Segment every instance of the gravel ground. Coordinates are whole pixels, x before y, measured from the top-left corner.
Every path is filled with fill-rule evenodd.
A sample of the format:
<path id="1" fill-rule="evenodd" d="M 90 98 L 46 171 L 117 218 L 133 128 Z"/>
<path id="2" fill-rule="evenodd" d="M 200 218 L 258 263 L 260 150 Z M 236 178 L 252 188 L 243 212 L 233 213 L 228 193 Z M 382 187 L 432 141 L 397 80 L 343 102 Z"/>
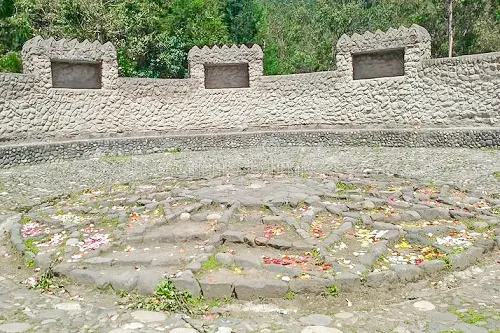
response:
<path id="1" fill-rule="evenodd" d="M 0 332 L 155 332 L 162 331 L 175 333 L 218 332 L 345 332 L 455 332 L 497 333 L 500 326 L 500 268 L 498 251 L 483 259 L 480 264 L 461 272 L 450 273 L 381 294 L 376 291 L 331 298 L 308 297 L 284 300 L 244 302 L 236 301 L 216 309 L 217 317 L 189 320 L 196 328 L 190 328 L 178 315 L 138 312 L 123 309 L 115 303 L 117 296 L 111 293 L 103 293 L 70 283 L 65 294 L 48 295 L 36 290 L 28 290 L 21 282 L 31 275 L 4 239 L 0 249 Z M 375 173 L 394 174 L 423 183 L 429 182 L 455 184 L 473 191 L 485 191 L 490 194 L 500 193 L 500 181 L 493 173 L 500 171 L 500 150 L 404 148 L 295 148 L 278 150 L 264 148 L 260 149 L 226 150 L 140 156 L 109 156 L 96 159 L 17 167 L 0 170 L 0 231 L 6 227 L 2 215 L 7 216 L 25 206 L 30 206 L 59 195 L 106 184 L 147 181 L 151 179 L 175 176 L 192 178 L 245 173 L 293 173 L 299 175 L 315 172 L 339 172 L 361 174 Z"/>
<path id="2" fill-rule="evenodd" d="M 218 150 L 199 152 L 166 153 L 136 156 L 108 156 L 97 159 L 71 161 L 18 167 L 0 170 L 0 209 L 11 210 L 20 205 L 28 205 L 55 196 L 88 187 L 171 176 L 194 177 L 208 177 L 229 174 L 252 172 L 270 173 L 275 172 L 293 173 L 297 175 L 312 172 L 332 171 L 350 173 L 360 173 L 366 171 L 378 173 L 398 174 L 405 178 L 417 179 L 421 182 L 431 182 L 455 184 L 469 189 L 482 190 L 494 193 L 500 192 L 500 179 L 493 176 L 494 172 L 500 171 L 500 150 L 461 149 L 437 148 L 374 148 L 366 147 L 344 148 L 322 148 L 258 149 Z"/>

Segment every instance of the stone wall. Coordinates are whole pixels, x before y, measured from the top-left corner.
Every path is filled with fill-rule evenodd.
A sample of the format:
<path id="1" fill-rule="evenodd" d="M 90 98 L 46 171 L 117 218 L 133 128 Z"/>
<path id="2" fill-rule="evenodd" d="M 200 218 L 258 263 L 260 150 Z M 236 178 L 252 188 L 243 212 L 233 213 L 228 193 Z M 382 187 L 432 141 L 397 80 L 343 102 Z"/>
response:
<path id="1" fill-rule="evenodd" d="M 492 147 L 500 147 L 500 128 L 478 129 L 423 129 L 419 130 L 405 129 L 347 130 L 326 130 L 266 131 L 213 134 L 153 136 L 118 138 L 92 139 L 38 143 L 5 144 L 0 146 L 0 168 L 6 168 L 18 165 L 50 162 L 74 159 L 85 159 L 113 155 L 134 155 L 167 152 L 184 151 L 196 151 L 226 149 L 274 147 L 337 147 L 341 146 L 352 147 L 359 146 L 382 147 L 410 147 L 414 148 L 425 147 L 462 147 L 469 148 Z"/>
<path id="2" fill-rule="evenodd" d="M 43 40 L 38 38 L 28 41 L 23 49 L 25 74 L 0 74 L 0 141 L 7 142 L 48 141 L 84 138 L 103 138 L 148 135 L 168 135 L 186 133 L 210 133 L 288 129 L 326 129 L 451 128 L 498 128 L 500 121 L 500 52 L 444 59 L 430 59 L 430 35 L 421 27 L 415 25 L 409 28 L 342 37 L 337 44 L 337 71 L 275 76 L 263 76 L 262 50 L 257 45 L 233 47 L 193 48 L 188 55 L 190 79 L 141 79 L 119 78 L 115 51 L 112 45 L 86 42 Z M 52 87 L 50 60 L 102 62 L 102 89 L 64 89 Z M 353 53 L 384 51 L 388 49 L 404 49 L 404 76 L 357 80 L 353 78 Z M 248 64 L 249 88 L 205 89 L 205 66 L 207 65 Z"/>

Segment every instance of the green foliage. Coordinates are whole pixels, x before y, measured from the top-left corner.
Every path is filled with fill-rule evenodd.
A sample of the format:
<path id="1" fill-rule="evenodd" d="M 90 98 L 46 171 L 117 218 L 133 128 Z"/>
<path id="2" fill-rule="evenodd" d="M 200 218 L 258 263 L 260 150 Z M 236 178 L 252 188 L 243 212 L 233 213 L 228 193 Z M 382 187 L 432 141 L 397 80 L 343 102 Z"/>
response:
<path id="1" fill-rule="evenodd" d="M 450 257 L 449 259 L 448 255 L 444 255 L 446 256 L 442 256 L 438 258 L 443 261 L 445 264 L 445 266 L 446 270 L 451 271 L 452 269 L 452 265 L 450 261 Z"/>
<path id="2" fill-rule="evenodd" d="M 250 43 L 255 41 L 261 23 L 263 11 L 262 7 L 260 6 L 252 0 L 226 0 L 224 10 L 224 23 L 226 24 L 231 40 L 237 43 Z"/>
<path id="3" fill-rule="evenodd" d="M 35 266 L 35 260 L 30 258 L 25 258 L 24 261 L 25 266 L 28 268 L 34 268 Z"/>
<path id="4" fill-rule="evenodd" d="M 40 239 L 38 238 L 28 238 L 24 240 L 25 250 L 26 251 L 33 252 L 31 253 L 36 254 L 40 251 L 39 250 L 34 243 L 36 241 Z"/>
<path id="5" fill-rule="evenodd" d="M 288 290 L 284 297 L 285 300 L 293 300 L 295 297 L 295 292 L 291 291 L 293 290 Z"/>
<path id="6" fill-rule="evenodd" d="M 22 72 L 22 64 L 20 56 L 18 52 L 11 51 L 0 57 L 0 72 L 15 72 L 19 73 Z"/>
<path id="7" fill-rule="evenodd" d="M 205 260 L 206 261 L 201 262 L 201 268 L 200 272 L 205 272 L 209 271 L 214 270 L 221 267 L 222 266 L 221 263 L 216 260 L 214 255 L 210 256 Z"/>
<path id="8" fill-rule="evenodd" d="M 20 220 L 20 223 L 23 224 L 31 222 L 33 220 L 28 216 L 22 216 Z"/>
<path id="9" fill-rule="evenodd" d="M 140 295 L 124 293 L 119 294 L 126 299 L 124 301 L 128 308 L 143 309 L 151 311 L 162 311 L 172 313 L 185 313 L 191 315 L 199 314 L 207 310 L 208 307 L 202 297 L 194 298 L 187 292 L 182 292 L 178 291 L 173 283 L 173 281 L 167 278 L 160 281 L 156 288 L 154 296 L 146 297 Z"/>
<path id="10" fill-rule="evenodd" d="M 324 296 L 334 296 L 334 297 L 338 296 L 338 290 L 336 286 L 335 285 L 331 285 L 327 287 L 326 287 L 322 294 Z"/>
<path id="11" fill-rule="evenodd" d="M 55 275 L 52 269 L 52 267 L 50 267 L 38 277 L 36 283 L 30 288 L 43 290 L 45 291 L 53 289 L 59 287 L 57 283 L 55 281 Z"/>
<path id="12" fill-rule="evenodd" d="M 459 311 L 455 309 L 450 309 L 450 313 L 451 312 L 455 314 L 463 321 L 470 324 L 474 324 L 478 322 L 484 321 L 486 320 L 486 316 L 480 312 L 476 310 L 472 309 L 468 309 L 465 311 Z"/>
<path id="13" fill-rule="evenodd" d="M 432 52 L 434 56 L 445 56 L 447 52 L 447 1 L 437 0 L 275 0 L 117 0 L 113 1 L 91 0 L 0 0 L 0 71 L 21 72 L 19 53 L 24 42 L 35 35 L 44 37 L 89 39 L 104 42 L 110 41 L 116 46 L 120 75 L 159 78 L 182 78 L 187 76 L 187 53 L 193 45 L 232 43 L 258 43 L 264 48 L 264 66 L 267 74 L 284 74 L 330 70 L 335 67 L 333 47 L 342 34 L 359 33 L 403 25 L 408 26 L 414 23 L 424 26 L 432 36 Z M 495 51 L 500 50 L 500 11 L 498 0 L 455 0 L 454 13 L 454 55 Z"/>
<path id="14" fill-rule="evenodd" d="M 168 148 L 163 151 L 165 153 L 178 153 L 182 151 L 183 150 L 179 147 L 170 147 L 172 148 Z"/>
<path id="15" fill-rule="evenodd" d="M 358 186 L 353 184 L 348 184 L 342 181 L 338 181 L 336 184 L 337 191 L 344 192 L 342 191 L 354 190 L 358 189 Z"/>

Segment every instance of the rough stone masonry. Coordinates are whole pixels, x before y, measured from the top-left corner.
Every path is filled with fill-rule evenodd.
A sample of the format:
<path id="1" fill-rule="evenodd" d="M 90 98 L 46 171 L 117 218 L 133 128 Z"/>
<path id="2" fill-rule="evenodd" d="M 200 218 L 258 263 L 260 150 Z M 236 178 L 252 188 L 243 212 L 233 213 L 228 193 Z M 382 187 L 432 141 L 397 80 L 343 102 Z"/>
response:
<path id="1" fill-rule="evenodd" d="M 362 35 L 342 36 L 337 43 L 336 71 L 289 75 L 263 76 L 263 53 L 259 46 L 194 47 L 188 54 L 190 77 L 185 79 L 140 79 L 119 77 L 115 47 L 109 43 L 87 42 L 34 38 L 26 42 L 22 50 L 24 74 L 0 73 L 0 143 L 33 142 L 85 138 L 106 138 L 119 136 L 162 135 L 285 129 L 355 129 L 476 128 L 497 129 L 500 121 L 500 52 L 443 59 L 430 59 L 431 37 L 424 28 L 414 25 L 409 28 L 390 29 L 386 32 L 366 33 Z M 220 75 L 222 82 L 215 82 L 213 77 L 206 80 L 207 69 L 214 68 Z M 60 80 L 59 68 L 65 68 L 72 76 L 71 80 Z M 100 82 L 78 82 L 79 77 Z M 219 88 L 207 90 L 205 84 Z M 80 89 L 89 86 L 97 89 Z M 76 75 L 80 69 L 84 75 Z"/>

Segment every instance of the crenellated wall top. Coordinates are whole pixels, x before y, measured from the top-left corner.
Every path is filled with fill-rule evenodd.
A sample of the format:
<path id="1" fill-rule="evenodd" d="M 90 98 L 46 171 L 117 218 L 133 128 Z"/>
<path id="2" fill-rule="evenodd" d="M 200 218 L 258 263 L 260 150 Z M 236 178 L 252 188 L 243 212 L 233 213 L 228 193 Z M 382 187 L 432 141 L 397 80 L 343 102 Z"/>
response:
<path id="1" fill-rule="evenodd" d="M 213 47 L 203 46 L 202 48 L 195 46 L 190 50 L 188 54 L 189 75 L 191 78 L 204 79 L 204 65 L 208 64 L 215 65 L 229 64 L 248 63 L 250 80 L 263 75 L 263 52 L 260 46 L 254 43 L 253 46 L 249 47 L 245 45 L 235 45 L 211 46 Z"/>
<path id="2" fill-rule="evenodd" d="M 188 61 L 193 64 L 200 62 L 208 62 L 216 64 L 219 63 L 232 63 L 245 61 L 250 62 L 263 59 L 263 52 L 260 46 L 254 43 L 251 47 L 244 45 L 238 45 L 234 44 L 232 45 L 213 46 L 211 47 L 205 46 L 201 47 L 195 46 L 191 48 L 188 54 Z"/>
<path id="3" fill-rule="evenodd" d="M 87 40 L 80 42 L 74 38 L 70 40 L 66 39 L 55 40 L 54 38 L 44 39 L 39 36 L 37 36 L 24 43 L 22 50 L 23 61 L 33 55 L 45 56 L 51 59 L 59 59 L 81 61 L 87 61 L 110 60 L 116 59 L 116 50 L 112 43 L 109 42 L 102 44 L 98 41 L 91 42 Z"/>
<path id="4" fill-rule="evenodd" d="M 356 33 L 351 36 L 345 34 L 341 36 L 336 45 L 337 53 L 356 53 L 373 51 L 383 49 L 391 49 L 402 48 L 421 43 L 431 43 L 431 37 L 427 30 L 419 25 L 414 24 L 408 28 L 402 26 L 397 29 L 390 28 L 385 32 L 378 30 L 374 33 L 367 31 L 361 35 Z"/>

